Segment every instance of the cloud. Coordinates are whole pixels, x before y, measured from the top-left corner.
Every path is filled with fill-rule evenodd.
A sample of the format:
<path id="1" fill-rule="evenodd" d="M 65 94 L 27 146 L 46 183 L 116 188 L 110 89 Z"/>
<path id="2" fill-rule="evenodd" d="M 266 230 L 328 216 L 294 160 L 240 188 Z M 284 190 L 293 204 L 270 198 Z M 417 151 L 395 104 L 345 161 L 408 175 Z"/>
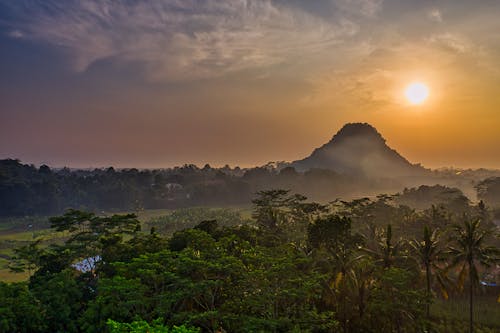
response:
<path id="1" fill-rule="evenodd" d="M 110 59 L 119 63 L 138 63 L 145 67 L 148 78 L 155 80 L 181 80 L 211 77 L 245 69 L 271 66 L 330 47 L 357 33 L 358 26 L 346 18 L 331 20 L 322 19 L 299 9 L 276 4 L 269 0 L 254 1 L 250 0 L 214 0 L 198 1 L 194 0 L 110 1 L 87 0 L 83 1 L 19 1 L 7 3 L 15 14 L 10 24 L 19 36 L 52 44 L 65 50 L 70 56 L 75 70 L 83 71 L 100 60 Z M 372 1 L 362 0 L 365 13 L 373 12 Z"/>
<path id="2" fill-rule="evenodd" d="M 427 14 L 428 19 L 435 22 L 439 22 L 439 23 L 443 22 L 442 14 L 440 10 L 436 8 L 429 10 Z"/>
<path id="3" fill-rule="evenodd" d="M 336 7 L 351 14 L 360 14 L 366 17 L 374 17 L 380 12 L 382 8 L 383 0 L 333 0 Z"/>
<path id="4" fill-rule="evenodd" d="M 466 53 L 472 50 L 473 46 L 465 37 L 455 34 L 447 32 L 448 33 L 436 34 L 432 35 L 427 39 L 430 43 L 438 45 L 450 51 L 455 53 L 462 54 Z"/>
<path id="5" fill-rule="evenodd" d="M 24 35 L 21 31 L 17 30 L 12 30 L 7 33 L 7 37 L 8 35 L 9 37 L 17 39 L 25 37 L 24 36 Z"/>
<path id="6" fill-rule="evenodd" d="M 398 73 L 394 71 L 376 67 L 366 68 L 361 67 L 357 70 L 336 70 L 326 73 L 311 80 L 311 84 L 314 88 L 311 94 L 305 97 L 302 102 L 308 105 L 335 107 L 350 110 L 354 104 L 359 110 L 372 109 L 381 109 L 395 103 L 391 88 L 397 80 Z M 379 89 L 384 86 L 387 89 Z"/>

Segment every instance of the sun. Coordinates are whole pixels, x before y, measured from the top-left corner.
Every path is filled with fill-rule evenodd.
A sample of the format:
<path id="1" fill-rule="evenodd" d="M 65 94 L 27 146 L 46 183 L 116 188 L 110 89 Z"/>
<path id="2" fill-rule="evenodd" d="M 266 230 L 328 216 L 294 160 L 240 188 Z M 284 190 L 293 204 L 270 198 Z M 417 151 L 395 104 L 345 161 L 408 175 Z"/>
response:
<path id="1" fill-rule="evenodd" d="M 415 105 L 419 105 L 421 104 L 428 98 L 429 94 L 429 89 L 424 83 L 418 82 L 413 82 L 406 87 L 405 91 L 405 95 L 407 99 L 411 104 Z"/>

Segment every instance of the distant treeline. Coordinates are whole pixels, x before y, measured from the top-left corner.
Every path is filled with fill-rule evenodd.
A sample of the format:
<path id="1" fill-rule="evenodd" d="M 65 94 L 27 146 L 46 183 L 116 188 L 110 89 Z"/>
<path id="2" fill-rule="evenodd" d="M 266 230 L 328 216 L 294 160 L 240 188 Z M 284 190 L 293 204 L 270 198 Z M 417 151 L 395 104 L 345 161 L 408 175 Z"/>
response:
<path id="1" fill-rule="evenodd" d="M 119 169 L 110 168 L 89 170 L 53 169 L 45 165 L 39 167 L 23 164 L 17 159 L 0 160 L 0 216 L 48 215 L 59 214 L 70 208 L 98 211 L 137 211 L 143 209 L 176 208 L 196 206 L 224 206 L 248 203 L 257 191 L 270 188 L 287 188 L 293 191 L 304 193 L 315 200 L 328 201 L 342 197 L 355 197 L 362 193 L 366 195 L 384 192 L 393 189 L 403 188 L 402 184 L 392 179 L 377 180 L 369 179 L 356 175 L 340 174 L 330 170 L 314 169 L 301 173 L 290 167 L 280 169 L 272 166 L 267 166 L 248 169 L 232 168 L 228 166 L 221 168 L 213 168 L 206 164 L 202 169 L 194 165 L 155 170 Z M 477 185 L 479 197 L 492 206 L 500 203 L 500 177 L 487 179 Z"/>

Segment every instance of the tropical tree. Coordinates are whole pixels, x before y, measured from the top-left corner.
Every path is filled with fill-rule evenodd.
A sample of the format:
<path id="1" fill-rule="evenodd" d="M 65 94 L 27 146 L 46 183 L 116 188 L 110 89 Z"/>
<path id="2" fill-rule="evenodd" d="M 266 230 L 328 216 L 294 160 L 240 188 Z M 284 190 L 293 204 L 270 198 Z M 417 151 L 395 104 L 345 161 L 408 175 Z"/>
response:
<path id="1" fill-rule="evenodd" d="M 198 333 L 201 331 L 197 328 L 192 328 L 184 326 L 174 326 L 170 329 L 162 324 L 162 320 L 161 318 L 154 321 L 151 325 L 147 322 L 143 320 L 135 320 L 131 323 L 123 323 L 108 319 L 107 324 L 108 330 L 112 333 Z"/>
<path id="2" fill-rule="evenodd" d="M 0 281 L 0 332 L 17 332 L 21 333 L 34 332 L 42 332 L 47 331 L 47 323 L 44 319 L 45 313 L 41 305 L 30 290 L 28 284 L 24 282 L 20 283 L 7 283 Z"/>
<path id="3" fill-rule="evenodd" d="M 428 226 L 424 226 L 423 240 L 420 241 L 416 240 L 411 241 L 410 245 L 416 256 L 417 261 L 422 265 L 425 271 L 426 281 L 426 298 L 427 296 L 426 313 L 427 319 L 429 319 L 430 315 L 431 286 L 433 273 L 435 273 L 443 294 L 447 297 L 447 294 L 445 286 L 445 278 L 443 274 L 443 270 L 438 266 L 439 262 L 443 260 L 444 252 L 441 247 L 440 236 L 437 229 L 432 231 Z"/>
<path id="4" fill-rule="evenodd" d="M 140 223 L 135 214 L 130 214 L 106 216 L 97 216 L 93 213 L 71 209 L 69 209 L 63 216 L 50 217 L 51 227 L 54 231 L 67 233 L 68 237 L 64 245 L 62 250 L 71 252 L 73 260 L 101 256 L 106 248 L 121 243 L 124 235 L 136 235 L 140 230 Z"/>
<path id="5" fill-rule="evenodd" d="M 463 288 L 465 277 L 468 272 L 469 298 L 469 332 L 473 333 L 473 304 L 474 286 L 479 283 L 478 265 L 489 266 L 494 262 L 498 262 L 499 258 L 499 252 L 497 248 L 487 245 L 485 240 L 488 235 L 492 234 L 491 230 L 481 228 L 481 219 L 469 219 L 464 216 L 463 225 L 454 225 L 453 232 L 451 239 L 453 245 L 449 247 L 449 253 L 451 257 L 451 267 L 461 265 L 461 268 L 458 281 L 459 287 Z"/>
<path id="6" fill-rule="evenodd" d="M 424 325 L 424 311 L 422 306 L 425 302 L 425 291 L 415 287 L 419 278 L 417 274 L 406 269 L 391 267 L 379 271 L 375 285 L 371 290 L 366 315 L 369 323 L 368 328 L 368 332 L 421 332 Z"/>
<path id="7" fill-rule="evenodd" d="M 376 281 L 374 274 L 376 268 L 370 258 L 364 257 L 354 263 L 347 273 L 347 280 L 354 306 L 357 310 L 357 319 L 352 321 L 357 323 L 358 327 L 361 324 L 365 316 L 367 305 L 371 290 L 374 286 Z"/>
<path id="8" fill-rule="evenodd" d="M 28 271 L 28 276 L 31 277 L 33 273 L 37 270 L 41 262 L 41 258 L 43 254 L 43 250 L 39 248 L 40 239 L 30 242 L 30 243 L 19 248 L 15 248 L 14 251 L 15 256 L 13 257 L 9 266 L 9 269 L 14 272 L 23 272 Z"/>
<path id="9" fill-rule="evenodd" d="M 364 251 L 368 253 L 373 258 L 375 263 L 382 266 L 385 269 L 390 268 L 397 264 L 401 264 L 407 260 L 408 258 L 406 251 L 406 241 L 402 239 L 395 240 L 394 242 L 391 224 L 388 224 L 385 230 L 381 231 L 376 229 L 375 240 L 372 244 L 372 248 L 368 247 L 364 248 Z"/>
<path id="10" fill-rule="evenodd" d="M 352 232 L 351 223 L 351 219 L 347 217 L 342 217 L 338 215 L 330 215 L 323 218 L 318 218 L 314 223 L 309 225 L 308 230 L 308 240 L 311 247 L 317 250 L 324 250 L 326 253 L 326 258 L 331 267 L 335 267 L 335 273 L 327 284 L 327 289 L 330 294 L 338 298 L 337 306 L 342 315 L 343 332 L 347 332 L 347 313 L 346 304 L 347 300 L 346 279 L 353 263 L 362 258 L 357 251 L 361 246 L 363 240 L 361 235 Z"/>
<path id="11" fill-rule="evenodd" d="M 306 234 L 308 225 L 316 218 L 318 218 L 327 211 L 326 206 L 312 202 L 306 202 L 307 197 L 299 194 L 289 194 L 290 190 L 277 189 L 273 190 L 266 190 L 257 192 L 257 198 L 252 201 L 253 205 L 253 216 L 259 228 L 264 232 L 266 232 L 272 243 L 283 243 L 290 242 L 296 247 L 303 250 L 306 248 L 306 240 L 304 236 Z"/>

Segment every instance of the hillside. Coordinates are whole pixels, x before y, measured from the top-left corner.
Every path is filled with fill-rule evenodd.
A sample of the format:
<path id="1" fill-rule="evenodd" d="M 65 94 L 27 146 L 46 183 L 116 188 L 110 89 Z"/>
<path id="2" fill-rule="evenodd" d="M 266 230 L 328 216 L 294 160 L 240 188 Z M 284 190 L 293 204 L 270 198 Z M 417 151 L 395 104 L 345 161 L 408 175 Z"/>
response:
<path id="1" fill-rule="evenodd" d="M 388 178 L 415 176 L 420 176 L 424 175 L 429 171 L 418 165 L 412 164 L 396 151 L 388 146 L 385 140 L 379 132 L 372 126 L 366 123 L 350 123 L 343 126 L 333 137 L 329 142 L 314 150 L 311 155 L 301 160 L 296 161 L 291 164 L 297 171 L 304 171 L 315 168 L 332 170 L 340 173 L 347 174 L 362 175 L 367 177 Z"/>

